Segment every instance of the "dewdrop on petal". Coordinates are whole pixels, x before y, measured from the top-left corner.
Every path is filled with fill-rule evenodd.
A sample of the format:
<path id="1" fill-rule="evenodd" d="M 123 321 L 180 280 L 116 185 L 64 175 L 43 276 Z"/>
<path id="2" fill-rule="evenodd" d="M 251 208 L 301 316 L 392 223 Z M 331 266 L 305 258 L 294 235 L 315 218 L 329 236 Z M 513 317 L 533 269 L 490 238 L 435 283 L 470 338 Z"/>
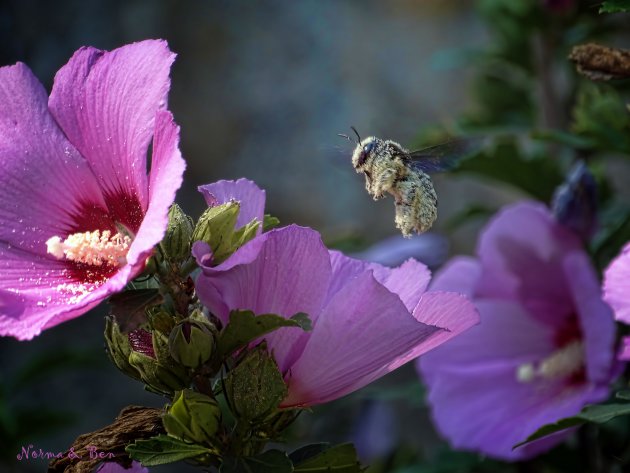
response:
<path id="1" fill-rule="evenodd" d="M 52 237 L 46 241 L 47 252 L 58 259 L 66 258 L 68 260 L 95 266 L 101 266 L 105 264 L 115 267 L 126 265 L 126 255 L 131 244 L 131 237 L 117 233 L 112 236 L 111 230 L 96 230 L 91 232 L 76 233 L 68 236 L 63 242 L 59 236 Z"/>

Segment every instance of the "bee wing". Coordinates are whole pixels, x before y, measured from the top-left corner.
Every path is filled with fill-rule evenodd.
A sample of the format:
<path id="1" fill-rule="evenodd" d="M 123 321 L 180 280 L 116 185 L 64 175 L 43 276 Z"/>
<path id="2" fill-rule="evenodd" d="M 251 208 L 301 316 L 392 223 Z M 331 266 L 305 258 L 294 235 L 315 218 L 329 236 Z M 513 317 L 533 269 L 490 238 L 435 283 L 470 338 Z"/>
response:
<path id="1" fill-rule="evenodd" d="M 481 149 L 484 141 L 483 137 L 473 137 L 469 138 L 457 139 L 448 142 L 408 153 L 412 166 L 426 173 L 431 173 L 451 170 L 456 167 L 460 161 Z"/>

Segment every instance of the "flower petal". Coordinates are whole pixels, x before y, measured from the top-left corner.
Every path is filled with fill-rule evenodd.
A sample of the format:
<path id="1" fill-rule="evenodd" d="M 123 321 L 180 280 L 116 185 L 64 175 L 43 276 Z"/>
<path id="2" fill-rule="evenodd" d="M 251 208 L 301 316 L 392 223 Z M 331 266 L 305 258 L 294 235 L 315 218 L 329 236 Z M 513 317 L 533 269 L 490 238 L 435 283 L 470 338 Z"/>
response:
<path id="1" fill-rule="evenodd" d="M 238 250 L 222 264 L 215 267 L 203 267 L 196 285 L 200 301 L 225 323 L 228 319 L 229 311 L 235 309 L 250 310 L 257 314 L 272 313 L 288 317 L 300 312 L 306 312 L 315 324 L 324 302 L 331 275 L 328 252 L 321 241 L 319 234 L 310 229 L 293 225 L 272 231 L 253 239 Z M 281 370 L 285 371 L 302 349 L 304 338 L 309 336 L 299 328 L 282 328 L 265 337 Z"/>
<path id="2" fill-rule="evenodd" d="M 447 291 L 456 292 L 471 297 L 474 295 L 476 287 L 481 276 L 481 265 L 476 259 L 469 257 L 464 257 L 460 256 L 451 259 L 434 277 L 429 288 L 433 291 Z"/>
<path id="3" fill-rule="evenodd" d="M 67 64 L 57 72 L 49 103 L 50 110 L 70 141 L 89 162 L 94 172 L 99 177 L 104 193 L 117 196 L 121 191 L 128 195 L 137 196 L 146 211 L 148 202 L 146 167 L 148 147 L 154 130 L 156 112 L 166 107 L 167 93 L 170 87 L 169 72 L 175 56 L 164 41 L 150 40 L 124 46 L 108 53 L 91 48 L 83 48 L 77 51 Z"/>
<path id="4" fill-rule="evenodd" d="M 254 182 L 244 178 L 235 181 L 227 180 L 221 180 L 214 183 L 199 186 L 198 190 L 203 194 L 207 204 L 212 207 L 226 203 L 233 200 L 240 202 L 241 206 L 237 220 L 236 227 L 238 228 L 243 226 L 255 219 L 262 223 L 264 218 L 265 195 L 265 191 L 260 189 Z M 259 235 L 262 231 L 262 226 L 258 231 Z"/>
<path id="5" fill-rule="evenodd" d="M 400 298 L 410 313 L 418 302 L 425 291 L 431 278 L 430 272 L 425 265 L 412 259 L 406 261 L 398 268 L 389 268 L 378 264 L 350 258 L 337 251 L 330 251 L 330 256 L 333 272 L 333 276 L 328 293 L 329 299 L 350 280 L 368 271 L 372 272 L 376 280 Z"/>
<path id="6" fill-rule="evenodd" d="M 46 92 L 25 64 L 19 64 L 0 68 L 0 170 L 0 218 L 4 223 L 0 228 L 0 240 L 5 251 L 17 248 L 41 255 L 46 255 L 46 241 L 53 235 L 65 235 L 73 223 L 73 215 L 79 212 L 81 205 L 86 202 L 106 208 L 100 188 L 89 166 L 67 140 L 48 111 Z"/>
<path id="7" fill-rule="evenodd" d="M 360 388 L 387 372 L 392 361 L 404 355 L 422 343 L 440 329 L 420 323 L 411 316 L 400 299 L 375 280 L 370 272 L 365 272 L 352 279 L 332 297 L 316 321 L 309 339 L 300 357 L 290 369 L 286 379 L 289 386 L 289 395 L 282 403 L 283 407 L 318 404 L 335 399 Z"/>
<path id="8" fill-rule="evenodd" d="M 149 205 L 138 232 L 127 254 L 127 264 L 137 266 L 136 271 L 142 270 L 145 260 L 149 256 L 155 245 L 161 241 L 165 233 L 168 222 L 168 211 L 183 180 L 183 175 L 186 165 L 178 148 L 179 140 L 179 128 L 173 120 L 172 114 L 167 111 L 158 111 L 155 121 L 155 133 L 153 145 L 153 152 L 149 182 Z"/>
<path id="9" fill-rule="evenodd" d="M 571 314 L 573 309 L 571 297 L 562 269 L 562 259 L 568 252 L 581 250 L 581 245 L 576 236 L 556 223 L 544 205 L 526 202 L 514 205 L 499 212 L 482 233 L 479 243 L 478 252 L 484 270 L 475 295 L 482 297 L 494 297 L 517 298 L 531 311 L 532 315 L 553 326 L 561 326 Z"/>
<path id="10" fill-rule="evenodd" d="M 419 235 L 414 235 L 410 238 L 406 238 L 401 235 L 392 236 L 373 245 L 366 250 L 351 256 L 364 260 L 378 263 L 387 266 L 398 266 L 409 258 L 413 258 L 423 263 L 432 268 L 440 265 L 448 258 L 448 243 L 446 237 L 433 233 L 426 233 Z"/>
<path id="11" fill-rule="evenodd" d="M 616 330 L 612 310 L 602 299 L 601 289 L 595 272 L 586 254 L 580 251 L 572 253 L 566 257 L 564 262 L 565 278 L 570 286 L 579 319 L 586 352 L 586 364 L 588 379 L 595 383 L 606 383 L 610 380 L 614 359 L 615 334 Z"/>
<path id="12" fill-rule="evenodd" d="M 630 325 L 630 242 L 624 248 L 621 253 L 609 266 L 605 273 L 604 289 L 605 295 L 605 299 L 615 311 L 615 319 Z"/>
<path id="13" fill-rule="evenodd" d="M 521 364 L 538 361 L 554 350 L 553 329 L 533 318 L 528 312 L 515 303 L 499 300 L 485 300 L 477 303 L 481 316 L 481 324 L 420 358 L 417 365 L 428 387 L 428 398 L 437 427 L 455 448 L 480 451 L 498 458 L 513 460 L 528 458 L 550 448 L 566 437 L 566 433 L 514 450 L 513 446 L 526 438 L 542 425 L 576 413 L 588 402 L 599 401 L 607 396 L 606 389 L 584 385 L 566 388 L 562 382 L 519 382 L 516 371 Z"/>

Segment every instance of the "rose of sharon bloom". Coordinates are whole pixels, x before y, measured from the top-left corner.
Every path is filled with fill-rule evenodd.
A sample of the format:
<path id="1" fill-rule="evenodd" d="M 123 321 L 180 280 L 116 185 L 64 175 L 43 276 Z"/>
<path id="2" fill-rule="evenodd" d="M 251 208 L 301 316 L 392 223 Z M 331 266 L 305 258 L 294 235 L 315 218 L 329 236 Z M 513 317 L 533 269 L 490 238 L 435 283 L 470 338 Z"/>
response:
<path id="1" fill-rule="evenodd" d="M 306 312 L 313 323 L 313 331 L 305 332 L 298 328 L 282 328 L 266 336 L 267 344 L 287 382 L 289 395 L 282 403 L 283 407 L 312 405 L 329 401 L 354 391 L 453 337 L 477 323 L 478 316 L 474 307 L 465 297 L 452 293 L 425 293 L 431 274 L 423 264 L 410 260 L 394 269 L 349 258 L 338 252 L 327 250 L 316 231 L 294 225 L 262 234 L 244 245 L 219 266 L 211 267 L 208 246 L 201 242 L 195 243 L 193 251 L 202 269 L 196 283 L 196 290 L 202 302 L 224 323 L 228 322 L 231 309 L 252 310 L 255 314 L 273 313 L 288 317 L 300 312 Z M 264 202 L 264 194 L 249 195 L 252 202 Z M 252 207 L 243 200 L 241 209 L 250 212 Z M 204 188 L 216 197 L 220 192 Z M 223 182 L 219 186 L 236 185 Z M 231 198 L 236 198 L 236 192 L 231 192 Z"/>
<path id="2" fill-rule="evenodd" d="M 609 266 L 605 272 L 604 285 L 604 298 L 613 309 L 615 314 L 615 319 L 630 325 L 630 242 L 624 248 L 621 253 Z M 630 360 L 630 337 L 624 337 L 622 345 L 622 349 L 619 357 L 624 360 Z"/>
<path id="3" fill-rule="evenodd" d="M 165 232 L 168 210 L 181 183 L 185 165 L 178 149 L 179 130 L 165 106 L 170 83 L 169 72 L 174 56 L 164 41 L 143 41 L 108 52 L 87 48 L 80 49 L 56 75 L 50 98 L 28 68 L 22 63 L 0 68 L 0 255 L 0 335 L 11 335 L 21 339 L 30 339 L 45 329 L 83 314 L 110 294 L 120 290 L 143 270 L 146 260 Z M 153 139 L 151 170 L 147 176 L 147 152 Z"/>
<path id="4" fill-rule="evenodd" d="M 561 442 L 570 432 L 565 431 L 512 450 L 514 445 L 524 440 L 541 426 L 578 413 L 585 405 L 606 399 L 612 375 L 615 329 L 611 311 L 603 301 L 596 274 L 576 235 L 559 225 L 543 205 L 534 203 L 521 203 L 502 210 L 483 231 L 477 249 L 478 258 L 460 257 L 453 259 L 435 278 L 431 289 L 458 291 L 471 297 L 480 311 L 481 324 L 422 358 L 418 365 L 428 388 L 428 398 L 437 428 L 456 449 L 475 450 L 504 460 L 516 460 L 529 458 Z"/>
<path id="5" fill-rule="evenodd" d="M 142 466 L 142 464 L 134 460 L 130 468 L 125 468 L 117 463 L 113 462 L 107 462 L 102 464 L 96 471 L 96 473 L 149 473 L 149 469 Z"/>

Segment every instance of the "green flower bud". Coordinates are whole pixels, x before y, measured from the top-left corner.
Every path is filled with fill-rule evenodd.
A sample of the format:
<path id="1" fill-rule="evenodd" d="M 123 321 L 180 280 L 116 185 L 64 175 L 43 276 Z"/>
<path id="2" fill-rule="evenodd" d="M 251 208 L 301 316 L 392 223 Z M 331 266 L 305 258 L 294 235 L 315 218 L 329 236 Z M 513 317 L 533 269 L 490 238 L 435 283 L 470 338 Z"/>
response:
<path id="1" fill-rule="evenodd" d="M 194 227 L 192 219 L 184 213 L 177 204 L 173 204 L 170 208 L 168 214 L 169 220 L 165 236 L 163 240 L 162 245 L 168 258 L 173 261 L 184 261 L 190 256 L 191 242 Z"/>
<path id="2" fill-rule="evenodd" d="M 231 243 L 231 239 L 240 209 L 240 202 L 233 201 L 224 204 L 208 208 L 201 216 L 193 232 L 192 241 L 203 241 L 209 244 L 216 256 L 218 249 L 227 244 Z"/>
<path id="3" fill-rule="evenodd" d="M 195 321 L 192 317 L 176 325 L 170 334 L 169 339 L 169 345 L 170 353 L 173 359 L 186 367 L 196 369 L 210 359 L 215 347 L 215 336 L 212 329 L 214 327 L 209 322 Z"/>
<path id="4" fill-rule="evenodd" d="M 143 348 L 139 350 L 132 350 L 129 356 L 128 363 L 139 372 L 141 380 L 147 385 L 149 389 L 162 393 L 171 394 L 190 385 L 191 380 L 191 376 L 187 369 L 175 362 L 170 355 L 168 347 L 168 340 L 165 335 L 157 331 L 153 331 L 151 336 L 152 346 Z"/>
<path id="5" fill-rule="evenodd" d="M 267 351 L 265 343 L 263 343 L 250 352 L 238 366 L 229 373 L 225 381 L 225 393 L 230 406 L 236 418 L 253 424 L 258 423 L 276 412 L 278 406 L 288 393 L 286 385 L 274 359 Z"/>
<path id="6" fill-rule="evenodd" d="M 129 357 L 132 351 L 127 334 L 121 333 L 118 325 L 112 316 L 106 317 L 105 332 L 105 338 L 108 355 L 117 368 L 129 376 L 135 379 L 140 379 L 140 374 L 129 362 Z"/>
<path id="7" fill-rule="evenodd" d="M 168 434 L 182 440 L 211 445 L 221 425 L 221 410 L 216 400 L 204 394 L 186 389 L 177 393 L 173 403 L 163 418 L 163 424 Z"/>

